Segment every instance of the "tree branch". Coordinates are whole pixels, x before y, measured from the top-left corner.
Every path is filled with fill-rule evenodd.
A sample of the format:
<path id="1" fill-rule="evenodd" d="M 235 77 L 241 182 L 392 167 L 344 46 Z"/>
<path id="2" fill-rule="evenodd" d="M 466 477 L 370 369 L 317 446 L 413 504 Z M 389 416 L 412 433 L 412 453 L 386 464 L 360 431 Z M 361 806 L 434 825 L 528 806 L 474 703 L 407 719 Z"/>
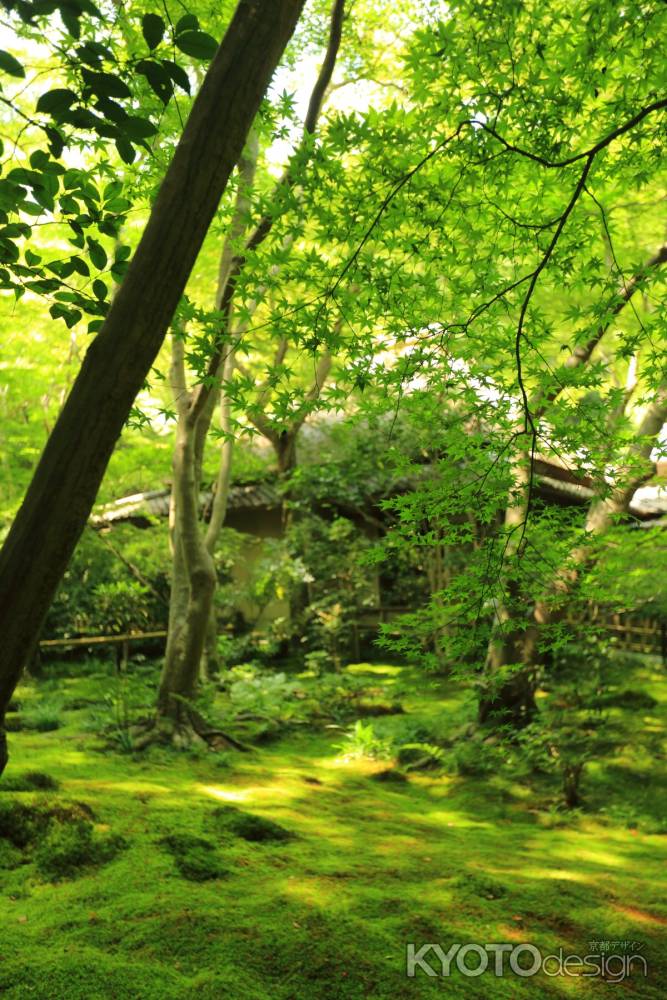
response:
<path id="1" fill-rule="evenodd" d="M 173 332 L 171 339 L 171 345 L 170 384 L 175 405 L 180 419 L 185 419 L 188 411 L 189 396 L 186 383 L 185 364 L 185 353 L 183 337 L 179 333 Z"/>
<path id="2" fill-rule="evenodd" d="M 667 262 L 667 244 L 663 244 L 655 254 L 647 261 L 645 265 L 628 280 L 623 279 L 622 285 L 616 295 L 616 301 L 606 323 L 600 325 L 593 336 L 587 343 L 575 347 L 570 355 L 560 368 L 564 372 L 574 370 L 587 364 L 593 352 L 610 327 L 613 320 L 630 300 L 640 284 L 651 269 Z M 566 386 L 560 382 L 548 392 L 537 394 L 531 403 L 533 415 L 536 419 L 543 415 L 548 405 L 554 401 Z"/>
<path id="3" fill-rule="evenodd" d="M 475 125 L 491 135 L 504 146 L 506 150 L 517 154 L 550 169 L 563 168 L 573 164 L 583 159 L 594 157 L 617 138 L 629 131 L 653 112 L 667 108 L 667 99 L 661 99 L 646 106 L 625 122 L 614 129 L 588 149 L 584 151 L 562 160 L 551 160 L 517 146 L 509 142 L 492 127 L 483 122 L 474 121 Z"/>
<path id="4" fill-rule="evenodd" d="M 312 90 L 301 140 L 291 157 L 285 172 L 274 188 L 271 203 L 275 204 L 282 192 L 292 188 L 296 180 L 295 168 L 302 158 L 308 137 L 313 134 L 321 111 L 323 97 L 332 76 L 341 41 L 345 0 L 334 0 L 331 14 L 328 44 L 323 63 Z M 220 303 L 220 310 L 229 317 L 238 280 L 249 255 L 260 247 L 271 231 L 277 216 L 274 212 L 266 212 L 247 240 L 243 252 L 233 257 Z M 196 388 L 191 404 L 191 415 L 195 420 L 204 406 L 206 397 L 210 391 L 210 386 L 203 383 Z M 207 378 L 215 380 L 224 348 L 222 344 L 210 360 L 207 370 Z"/>

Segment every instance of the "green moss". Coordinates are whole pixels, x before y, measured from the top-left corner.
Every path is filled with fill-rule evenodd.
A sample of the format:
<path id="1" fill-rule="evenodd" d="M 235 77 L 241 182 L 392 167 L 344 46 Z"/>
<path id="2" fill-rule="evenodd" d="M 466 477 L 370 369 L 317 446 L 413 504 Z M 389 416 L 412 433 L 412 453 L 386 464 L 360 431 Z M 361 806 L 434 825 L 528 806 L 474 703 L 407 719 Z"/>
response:
<path id="1" fill-rule="evenodd" d="M 626 716 L 635 736 L 626 746 L 590 767 L 589 813 L 555 814 L 542 776 L 529 785 L 496 767 L 476 776 L 420 770 L 401 783 L 374 776 L 381 766 L 364 758 L 349 760 L 337 749 L 341 732 L 297 730 L 254 754 L 233 754 L 221 770 L 213 753 L 196 758 L 158 748 L 141 757 L 101 750 L 96 735 L 84 729 L 85 713 L 63 712 L 64 727 L 53 735 L 24 731 L 11 739 L 12 766 L 18 775 L 39 769 L 58 779 L 62 790 L 56 798 L 29 791 L 0 796 L 0 824 L 8 806 L 22 809 L 8 823 L 37 830 L 24 848 L 0 836 L 0 922 L 0 994 L 8 1000 L 226 1000 L 434 1000 L 514 1000 L 529 994 L 539 1000 L 618 1000 L 619 985 L 597 981 L 452 976 L 449 980 L 405 977 L 406 942 L 529 941 L 548 950 L 586 948 L 590 938 L 641 940 L 651 968 L 648 980 L 633 979 L 630 992 L 643 1000 L 663 1000 L 667 971 L 664 949 L 666 838 L 651 832 L 667 812 L 667 679 L 658 666 L 646 673 L 651 692 L 659 702 L 639 732 L 633 711 Z M 466 723 L 467 693 L 446 680 L 425 689 L 419 674 L 397 668 L 374 674 L 374 683 L 400 684 L 406 720 L 446 739 Z M 58 822 L 57 816 L 93 826 L 92 844 L 109 843 L 109 830 L 128 841 L 110 864 L 84 864 L 58 883 L 44 882 L 34 863 L 36 847 Z M 232 830 L 240 816 L 272 823 L 294 835 L 287 849 L 249 842 Z M 62 677 L 63 699 L 93 697 L 104 677 Z M 25 684 L 19 696 L 25 705 L 39 695 Z M 192 866 L 194 881 L 177 867 L 179 857 Z M 480 746 L 470 740 L 472 758 Z"/>
<path id="2" fill-rule="evenodd" d="M 74 822 L 51 822 L 46 834 L 36 845 L 33 856 L 37 871 L 47 880 L 54 881 L 76 877 L 83 869 L 93 866 L 99 866 L 112 860 L 119 852 L 127 847 L 127 840 L 119 834 L 104 836 L 95 835 L 92 824 L 78 820 Z"/>
<path id="3" fill-rule="evenodd" d="M 23 852 L 16 847 L 13 843 L 5 839 L 0 839 L 0 869 L 12 870 L 24 863 L 24 857 Z"/>
<path id="4" fill-rule="evenodd" d="M 93 843 L 93 829 L 89 824 L 81 823 L 64 824 L 54 823 L 38 844 L 34 852 L 34 858 L 37 869 L 42 876 L 51 880 L 70 877 L 76 874 L 79 869 L 94 862 L 95 851 Z"/>
<path id="5" fill-rule="evenodd" d="M 112 859 L 127 844 L 121 835 L 95 835 L 93 824 L 94 815 L 88 804 L 77 802 L 62 802 L 55 800 L 18 801 L 10 797 L 0 797 L 0 867 L 12 868 L 23 862 L 34 862 L 36 870 L 42 877 L 53 881 L 74 876 L 82 868 L 92 865 L 100 865 Z M 46 775 L 39 772 L 26 772 L 32 775 L 39 787 L 44 787 Z"/>

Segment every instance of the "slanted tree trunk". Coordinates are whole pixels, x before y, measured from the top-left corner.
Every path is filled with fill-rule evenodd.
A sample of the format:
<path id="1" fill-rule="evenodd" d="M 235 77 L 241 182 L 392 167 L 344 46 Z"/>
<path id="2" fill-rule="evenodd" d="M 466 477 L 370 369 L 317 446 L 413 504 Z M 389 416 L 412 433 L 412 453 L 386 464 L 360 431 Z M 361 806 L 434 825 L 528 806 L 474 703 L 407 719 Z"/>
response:
<path id="1" fill-rule="evenodd" d="M 159 192 L 137 250 L 101 329 L 88 349 L 80 371 L 46 445 L 30 485 L 0 554 L 0 720 L 34 645 L 49 606 L 88 517 L 109 460 L 135 398 L 159 350 L 209 226 L 272 75 L 300 15 L 304 0 L 240 0 L 227 32 L 209 68 Z M 6 753 L 0 745 L 0 772 L 6 763 Z"/>

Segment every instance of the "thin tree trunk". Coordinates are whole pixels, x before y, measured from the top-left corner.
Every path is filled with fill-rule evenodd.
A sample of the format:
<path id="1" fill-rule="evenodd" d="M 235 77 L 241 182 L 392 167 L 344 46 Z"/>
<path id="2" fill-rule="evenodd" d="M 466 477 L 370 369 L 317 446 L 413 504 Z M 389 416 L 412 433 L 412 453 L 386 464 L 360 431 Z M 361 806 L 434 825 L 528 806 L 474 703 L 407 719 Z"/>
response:
<path id="1" fill-rule="evenodd" d="M 609 496 L 592 501 L 586 519 L 583 542 L 573 548 L 568 558 L 556 573 L 548 593 L 529 607 L 525 628 L 521 628 L 517 618 L 517 628 L 511 628 L 512 616 L 504 609 L 499 609 L 499 625 L 506 628 L 490 642 L 487 663 L 487 686 L 483 688 L 478 707 L 479 718 L 482 723 L 492 718 L 518 726 L 530 721 L 536 710 L 534 698 L 541 667 L 540 639 L 546 627 L 563 618 L 566 612 L 567 601 L 578 582 L 583 568 L 592 564 L 596 557 L 590 544 L 608 532 L 620 515 L 626 515 L 633 496 L 637 489 L 653 475 L 655 470 L 650 458 L 656 439 L 667 419 L 667 384 L 659 388 L 644 415 L 633 444 L 629 446 L 624 456 L 624 467 L 618 486 Z M 503 667 L 521 664 L 521 669 L 513 671 L 500 685 L 494 685 L 493 680 Z"/>
<path id="2" fill-rule="evenodd" d="M 555 615 L 555 610 L 544 601 L 532 609 L 526 595 L 514 592 L 511 582 L 508 586 L 509 601 L 499 603 L 495 610 L 495 619 L 488 648 L 485 672 L 487 683 L 482 686 L 478 708 L 480 721 L 484 721 L 494 714 L 507 717 L 513 722 L 520 720 L 528 721 L 536 711 L 534 696 L 542 664 L 539 648 L 539 632 Z M 533 421 L 541 419 L 567 383 L 568 372 L 586 366 L 616 317 L 633 297 L 647 275 L 667 262 L 667 244 L 663 244 L 638 272 L 627 279 L 623 277 L 605 323 L 599 326 L 588 341 L 574 348 L 556 375 L 554 387 L 538 391 L 529 402 Z M 509 499 L 504 522 L 508 538 L 503 560 L 508 563 L 520 556 L 530 504 L 530 486 L 534 474 L 533 455 L 524 451 L 515 463 L 514 478 L 516 495 Z M 592 504 L 586 528 L 587 534 L 602 534 L 612 518 L 626 508 L 640 482 L 636 480 L 629 493 L 618 492 L 610 500 Z M 660 409 L 663 391 L 661 387 L 638 435 L 653 435 L 651 420 Z M 494 683 L 497 672 L 510 664 L 523 664 L 524 669 L 515 671 L 501 684 Z M 567 572 L 563 570 L 554 583 L 554 589 L 567 591 L 570 585 Z M 633 379 L 627 389 L 622 409 L 616 416 L 622 415 L 634 385 Z M 576 551 L 571 555 L 575 562 L 584 555 Z M 511 627 L 515 618 L 517 627 Z"/>
<path id="3" fill-rule="evenodd" d="M 218 673 L 217 626 L 214 597 L 216 583 L 214 552 L 225 517 L 230 486 L 233 449 L 231 402 L 227 389 L 234 375 L 236 347 L 245 330 L 245 324 L 232 331 L 234 295 L 238 279 L 249 253 L 260 246 L 272 230 L 275 217 L 270 213 L 262 217 L 241 249 L 239 245 L 246 231 L 250 207 L 249 193 L 252 186 L 258 150 L 256 137 L 252 137 L 241 163 L 241 180 L 230 231 L 221 254 L 215 305 L 224 317 L 217 348 L 209 364 L 209 379 L 188 394 L 182 350 L 174 341 L 173 389 L 178 411 L 177 442 L 174 457 L 173 507 L 181 541 L 197 539 L 197 555 L 190 560 L 185 547 L 183 560 L 176 551 L 173 565 L 174 581 L 178 575 L 187 579 L 189 601 L 186 616 L 175 612 L 169 621 L 175 635 L 168 640 L 166 657 L 158 697 L 158 715 L 174 717 L 180 726 L 183 720 L 169 707 L 174 700 L 183 705 L 182 679 L 187 676 L 189 690 L 194 694 L 199 676 L 211 677 Z M 221 425 L 225 434 L 209 526 L 204 537 L 199 523 L 198 504 L 190 503 L 190 483 L 194 484 L 195 496 L 198 501 L 204 448 L 209 427 L 218 397 L 221 401 Z M 333 0 L 328 45 L 309 103 L 301 146 L 316 127 L 324 95 L 331 78 L 340 46 L 345 0 Z M 296 154 L 278 184 L 278 189 L 293 186 L 297 179 L 294 170 Z M 202 572 L 204 565 L 213 570 L 213 587 Z M 175 598 L 182 593 L 183 584 L 174 582 Z M 253 309 L 259 305 L 261 294 L 259 290 Z M 190 633 L 193 627 L 199 631 L 196 637 Z"/>
<path id="4" fill-rule="evenodd" d="M 221 450 L 220 461 L 209 523 L 205 537 L 205 545 L 212 559 L 226 516 L 230 492 L 234 444 L 232 436 L 232 424 L 231 399 L 227 387 L 233 377 L 235 365 L 235 348 L 231 346 L 226 360 L 220 401 L 221 419 L 221 428 L 224 436 Z M 202 666 L 202 673 L 205 678 L 212 679 L 218 676 L 220 668 L 217 640 L 218 634 L 216 608 L 212 600 L 209 614 Z"/>
<path id="5" fill-rule="evenodd" d="M 184 347 L 181 336 L 174 336 L 172 344 L 173 354 L 171 373 L 172 387 L 179 411 L 176 446 L 174 451 L 172 491 L 175 516 L 175 535 L 178 542 L 174 555 L 174 571 L 178 568 L 182 576 L 174 581 L 179 590 L 185 590 L 183 576 L 187 582 L 187 604 L 184 616 L 173 621 L 174 633 L 169 640 L 158 696 L 158 714 L 181 725 L 189 707 L 188 703 L 194 697 L 211 601 L 215 585 L 215 567 L 201 535 L 199 524 L 199 484 L 197 472 L 195 428 L 187 418 L 187 394 L 185 386 Z"/>
<path id="6" fill-rule="evenodd" d="M 109 460 L 135 398 L 159 350 L 216 209 L 272 75 L 300 15 L 304 0 L 240 0 L 230 25 L 206 75 L 128 271 L 101 330 L 88 349 L 80 371 L 46 445 L 25 498 L 0 554 L 0 720 L 35 644 L 41 625 L 88 517 Z M 0 746 L 0 772 L 7 757 Z"/>
<path id="7" fill-rule="evenodd" d="M 213 596 L 217 580 L 213 558 L 214 544 L 202 544 L 199 505 L 205 442 L 218 394 L 226 395 L 225 383 L 233 375 L 234 347 L 229 344 L 220 388 L 212 387 L 206 404 L 194 422 L 189 411 L 190 395 L 187 388 L 184 356 L 183 333 L 173 337 L 172 347 L 171 386 L 178 416 L 173 465 L 173 481 L 170 505 L 170 520 L 172 548 L 172 582 L 166 655 L 158 696 L 158 714 L 180 721 L 174 710 L 169 691 L 180 700 L 185 676 L 192 697 L 195 691 L 200 665 L 204 663 L 204 646 L 214 649 L 213 635 L 217 630 L 213 607 Z M 257 155 L 257 138 L 251 135 L 239 163 L 239 186 L 230 229 L 221 253 L 214 307 L 220 308 L 235 251 L 247 225 L 250 206 L 250 190 L 253 184 Z M 183 541 L 185 536 L 198 538 L 207 555 L 200 551 L 194 561 L 187 560 Z M 201 585 L 200 567 L 205 562 L 213 571 L 213 588 L 208 599 Z M 227 437 L 223 445 L 223 452 L 231 472 L 231 440 Z M 196 612 L 194 607 L 203 601 L 209 605 L 206 614 Z M 193 624 L 204 634 L 196 639 L 188 633 Z M 221 507 L 216 495 L 214 509 Z M 193 658 L 201 645 L 199 659 Z"/>

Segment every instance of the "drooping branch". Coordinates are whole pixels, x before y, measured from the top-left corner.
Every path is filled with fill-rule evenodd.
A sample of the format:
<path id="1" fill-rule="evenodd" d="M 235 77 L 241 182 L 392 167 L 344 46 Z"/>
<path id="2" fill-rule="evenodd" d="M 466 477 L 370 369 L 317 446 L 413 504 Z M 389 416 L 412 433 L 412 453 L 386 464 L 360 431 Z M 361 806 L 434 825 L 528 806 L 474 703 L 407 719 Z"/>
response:
<path id="1" fill-rule="evenodd" d="M 524 157 L 549 169 L 555 169 L 564 168 L 582 160 L 594 157 L 618 138 L 630 131 L 648 116 L 656 111 L 667 108 L 667 99 L 661 99 L 650 103 L 625 122 L 616 127 L 587 149 L 562 160 L 552 160 L 513 144 L 508 141 L 491 126 L 484 122 L 474 120 L 474 124 L 495 138 L 508 151 Z"/>
<path id="2" fill-rule="evenodd" d="M 467 129 L 482 129 L 499 141 L 506 151 L 522 156 L 549 168 L 565 168 L 583 159 L 592 160 L 616 139 L 630 131 L 652 113 L 667 108 L 667 99 L 662 99 L 646 106 L 628 120 L 609 132 L 590 148 L 561 161 L 552 161 L 508 142 L 491 126 L 474 118 L 464 120 L 457 125 L 454 131 L 438 142 L 408 171 L 392 185 L 354 251 L 344 264 L 328 294 L 334 294 L 346 275 L 354 265 L 386 211 L 403 188 L 429 163 L 434 159 Z M 532 279 L 534 272 L 530 272 L 511 284 L 492 300 L 481 307 L 483 311 L 499 298 L 518 285 Z M 548 228 L 557 224 L 561 216 L 548 223 Z M 479 314 L 479 310 L 474 310 L 471 320 Z M 577 199 L 581 192 L 577 191 Z"/>

